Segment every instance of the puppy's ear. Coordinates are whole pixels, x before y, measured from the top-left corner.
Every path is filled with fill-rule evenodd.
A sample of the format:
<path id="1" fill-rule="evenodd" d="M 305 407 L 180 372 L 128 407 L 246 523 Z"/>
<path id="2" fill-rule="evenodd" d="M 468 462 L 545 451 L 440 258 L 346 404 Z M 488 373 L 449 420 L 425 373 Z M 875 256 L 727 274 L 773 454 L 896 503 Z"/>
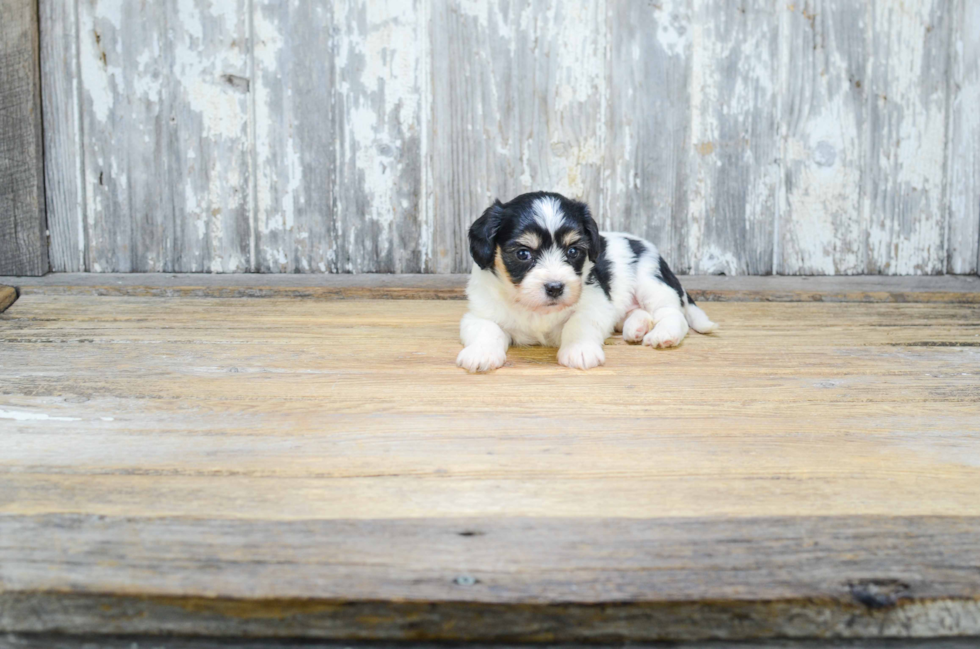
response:
<path id="1" fill-rule="evenodd" d="M 486 270 L 493 265 L 496 249 L 495 238 L 502 219 L 503 207 L 499 200 L 495 200 L 493 204 L 474 222 L 469 230 L 469 238 L 471 255 L 480 268 Z"/>
<path id="2" fill-rule="evenodd" d="M 595 262 L 598 256 L 602 252 L 601 248 L 602 242 L 600 238 L 597 224 L 592 217 L 590 211 L 587 206 L 584 206 L 584 226 L 587 240 L 589 244 L 588 249 L 588 258 L 590 262 Z"/>

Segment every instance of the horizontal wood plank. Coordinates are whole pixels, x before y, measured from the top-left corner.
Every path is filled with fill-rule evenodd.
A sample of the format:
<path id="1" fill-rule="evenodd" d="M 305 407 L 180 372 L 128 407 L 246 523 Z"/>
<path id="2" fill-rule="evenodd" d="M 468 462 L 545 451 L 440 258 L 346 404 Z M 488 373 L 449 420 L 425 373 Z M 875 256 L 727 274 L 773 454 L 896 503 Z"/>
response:
<path id="1" fill-rule="evenodd" d="M 310 299 L 358 298 L 381 299 L 464 299 L 467 275 L 382 274 L 340 275 L 172 274 L 119 274 L 59 273 L 40 278 L 24 277 L 0 277 L 0 283 L 18 287 L 26 295 L 93 295 L 147 297 L 288 297 Z M 870 276 L 831 277 L 771 277 L 686 276 L 681 278 L 685 287 L 696 300 L 716 301 L 825 302 L 893 302 L 980 303 L 980 277 L 967 275 L 896 277 Z"/>
<path id="2" fill-rule="evenodd" d="M 0 649 L 90 649 L 96 645 L 101 649 L 345 649 L 351 644 L 334 641 L 318 641 L 305 638 L 239 638 L 124 635 L 8 634 L 0 637 Z M 920 639 L 896 638 L 883 640 L 821 639 L 786 639 L 758 640 L 748 644 L 738 641 L 697 641 L 666 644 L 671 649 L 976 649 L 978 638 L 969 638 Z M 611 649 L 620 647 L 619 643 L 575 644 L 545 645 L 561 649 Z M 359 649 L 404 649 L 404 642 L 358 642 Z M 526 649 L 526 644 L 495 643 L 482 646 L 488 649 Z M 412 649 L 443 649 L 445 643 L 411 642 Z M 635 649 L 664 649 L 664 644 L 634 644 Z"/>
<path id="3" fill-rule="evenodd" d="M 305 638 L 242 638 L 112 635 L 8 634 L 0 638 L 0 649 L 89 649 L 96 645 L 101 649 L 345 649 L 351 644 L 334 641 L 318 641 Z M 978 638 L 919 639 L 895 638 L 884 640 L 820 639 L 784 639 L 758 640 L 749 644 L 739 641 L 719 641 L 715 640 L 669 643 L 669 649 L 976 649 Z M 563 644 L 545 645 L 562 649 L 611 649 L 620 647 L 618 643 Z M 404 642 L 358 642 L 359 649 L 403 649 Z M 525 649 L 527 644 L 494 643 L 481 645 L 487 649 Z M 411 642 L 412 649 L 442 649 L 445 643 Z M 637 649 L 664 649 L 662 644 L 632 644 Z"/>
<path id="4" fill-rule="evenodd" d="M 980 634 L 980 332 L 980 304 L 718 302 L 704 307 L 723 329 L 713 336 L 691 335 L 677 350 L 657 351 L 609 339 L 606 366 L 587 373 L 561 369 L 551 348 L 511 349 L 506 367 L 489 375 L 469 376 L 454 366 L 462 301 L 319 300 L 101 296 L 25 293 L 0 320 L 0 630 L 21 633 L 180 634 L 386 640 L 603 642 L 792 637 L 924 637 Z"/>
<path id="5" fill-rule="evenodd" d="M 40 632 L 69 629 L 76 633 L 182 633 L 321 637 L 338 639 L 602 641 L 805 636 L 853 637 L 961 635 L 980 631 L 975 539 L 980 532 L 980 518 L 786 518 L 733 521 L 721 519 L 432 519 L 369 521 L 300 521 L 271 525 L 257 521 L 117 518 L 59 515 L 40 517 L 0 517 L 4 587 L 0 627 L 7 631 Z"/>

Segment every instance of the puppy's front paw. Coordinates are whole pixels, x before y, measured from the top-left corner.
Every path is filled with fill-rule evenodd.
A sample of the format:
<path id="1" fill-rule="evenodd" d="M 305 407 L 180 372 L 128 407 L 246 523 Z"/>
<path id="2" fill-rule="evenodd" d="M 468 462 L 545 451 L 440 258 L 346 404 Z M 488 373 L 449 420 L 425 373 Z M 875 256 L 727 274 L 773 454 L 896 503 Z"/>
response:
<path id="1" fill-rule="evenodd" d="M 470 345 L 459 352 L 456 361 L 457 366 L 462 368 L 470 372 L 483 372 L 499 368 L 506 362 L 506 351 L 503 351 L 480 345 Z"/>
<path id="2" fill-rule="evenodd" d="M 583 342 L 563 346 L 559 349 L 558 356 L 558 360 L 559 364 L 570 368 L 587 370 L 604 364 L 605 360 L 604 352 L 601 346 L 590 342 Z"/>

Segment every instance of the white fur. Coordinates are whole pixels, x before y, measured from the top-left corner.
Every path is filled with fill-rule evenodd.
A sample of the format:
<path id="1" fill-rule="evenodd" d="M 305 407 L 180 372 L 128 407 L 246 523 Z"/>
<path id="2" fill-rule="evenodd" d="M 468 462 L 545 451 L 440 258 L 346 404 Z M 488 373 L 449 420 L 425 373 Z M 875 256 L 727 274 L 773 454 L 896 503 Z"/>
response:
<path id="1" fill-rule="evenodd" d="M 564 217 L 559 200 L 552 197 L 546 197 L 536 200 L 533 206 L 536 221 L 545 229 L 553 233 L 558 231 L 563 223 Z"/>
<path id="2" fill-rule="evenodd" d="M 685 308 L 685 313 L 691 328 L 697 332 L 703 334 L 709 334 L 718 330 L 718 325 L 710 320 L 706 313 L 696 305 L 692 304 L 687 304 Z"/>
<path id="3" fill-rule="evenodd" d="M 535 266 L 524 278 L 517 290 L 519 302 L 526 307 L 533 310 L 556 311 L 573 305 L 579 300 L 582 283 L 582 278 L 577 275 L 569 264 L 565 263 L 562 252 L 554 247 L 544 252 L 541 259 Z M 544 286 L 551 282 L 559 282 L 565 285 L 565 291 L 553 306 L 552 303 L 556 301 L 548 298 L 544 291 Z"/>
<path id="4" fill-rule="evenodd" d="M 457 365 L 472 372 L 494 369 L 504 365 L 508 345 L 559 346 L 557 357 L 560 364 L 576 369 L 589 369 L 605 363 L 604 342 L 615 330 L 621 330 L 625 340 L 660 349 L 679 345 L 691 327 L 703 334 L 717 329 L 704 312 L 658 278 L 660 257 L 654 244 L 644 241 L 645 251 L 635 263 L 628 236 L 620 233 L 603 233 L 606 245 L 605 255 L 611 266 L 611 284 L 608 298 L 599 284 L 585 282 L 593 265 L 586 262 L 580 279 L 567 264 L 557 259 L 543 259 L 524 279 L 521 286 L 515 287 L 508 279 L 474 264 L 467 288 L 469 311 L 461 320 L 461 339 L 464 346 L 457 359 Z M 570 287 L 578 280 L 579 294 L 570 304 L 548 307 L 541 296 L 544 282 L 562 280 Z M 551 202 L 541 200 L 536 205 L 550 226 L 561 222 L 556 201 L 550 213 L 543 207 Z"/>

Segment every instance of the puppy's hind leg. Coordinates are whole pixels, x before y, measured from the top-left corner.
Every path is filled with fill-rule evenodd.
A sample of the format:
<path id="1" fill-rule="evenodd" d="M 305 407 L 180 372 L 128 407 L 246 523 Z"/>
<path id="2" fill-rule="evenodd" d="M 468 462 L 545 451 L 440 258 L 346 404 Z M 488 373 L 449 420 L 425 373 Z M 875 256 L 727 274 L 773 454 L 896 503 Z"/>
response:
<path id="1" fill-rule="evenodd" d="M 653 329 L 654 325 L 654 320 L 650 313 L 642 309 L 634 309 L 626 318 L 621 329 L 624 341 L 631 343 L 638 343 L 642 341 L 645 335 Z"/>
<path id="2" fill-rule="evenodd" d="M 678 309 L 671 307 L 664 307 L 654 312 L 653 317 L 656 323 L 652 330 L 643 337 L 643 344 L 657 348 L 667 348 L 677 346 L 686 336 L 689 330 L 689 325 L 682 312 Z"/>
<path id="3" fill-rule="evenodd" d="M 676 290 L 655 276 L 640 278 L 637 285 L 636 294 L 637 301 L 652 318 L 653 328 L 643 336 L 643 344 L 657 348 L 667 348 L 677 346 L 689 332 L 689 326 L 684 314 L 682 301 Z"/>

